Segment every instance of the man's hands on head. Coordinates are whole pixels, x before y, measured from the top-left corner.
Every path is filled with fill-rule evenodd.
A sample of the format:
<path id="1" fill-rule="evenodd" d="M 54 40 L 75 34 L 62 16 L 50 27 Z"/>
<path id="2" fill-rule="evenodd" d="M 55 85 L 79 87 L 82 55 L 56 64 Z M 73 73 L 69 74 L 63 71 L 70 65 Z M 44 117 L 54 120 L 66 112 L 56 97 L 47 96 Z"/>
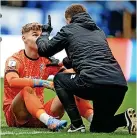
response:
<path id="1" fill-rule="evenodd" d="M 48 19 L 48 23 L 45 25 L 41 25 L 42 31 L 41 35 L 38 37 L 37 38 L 35 41 L 37 45 L 38 49 L 38 53 L 44 53 L 42 54 L 41 55 L 41 56 L 45 56 L 45 52 L 43 52 L 45 48 L 46 49 L 47 44 L 48 46 L 49 36 L 50 34 L 53 29 L 51 25 L 51 18 L 49 14 Z M 39 52 L 40 51 L 42 52 Z"/>
<path id="2" fill-rule="evenodd" d="M 42 33 L 46 33 L 45 32 L 49 34 L 50 36 L 50 32 L 51 33 L 53 29 L 51 25 L 51 17 L 52 16 L 48 15 L 48 23 L 46 25 L 42 25 Z"/>
<path id="3" fill-rule="evenodd" d="M 42 34 L 47 33 L 50 35 L 51 31 L 52 33 L 53 28 L 48 24 L 44 25 L 42 25 Z"/>

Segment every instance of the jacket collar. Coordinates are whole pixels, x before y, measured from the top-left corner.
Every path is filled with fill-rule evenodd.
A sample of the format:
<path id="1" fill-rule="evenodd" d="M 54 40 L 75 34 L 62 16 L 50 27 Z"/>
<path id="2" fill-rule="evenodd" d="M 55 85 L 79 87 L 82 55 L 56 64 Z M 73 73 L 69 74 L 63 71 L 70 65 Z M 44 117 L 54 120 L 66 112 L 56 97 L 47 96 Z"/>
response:
<path id="1" fill-rule="evenodd" d="M 97 26 L 93 20 L 88 13 L 84 12 L 83 13 L 79 13 L 73 16 L 71 20 L 71 23 L 77 23 L 78 25 L 91 30 L 99 29 L 99 27 L 97 27 Z"/>

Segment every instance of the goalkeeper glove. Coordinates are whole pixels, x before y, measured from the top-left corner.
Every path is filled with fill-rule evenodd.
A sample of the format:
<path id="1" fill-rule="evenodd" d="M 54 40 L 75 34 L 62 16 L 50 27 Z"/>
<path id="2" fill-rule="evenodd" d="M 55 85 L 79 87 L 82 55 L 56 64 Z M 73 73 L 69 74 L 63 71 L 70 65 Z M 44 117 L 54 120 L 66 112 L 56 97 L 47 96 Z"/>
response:
<path id="1" fill-rule="evenodd" d="M 48 88 L 46 89 L 50 89 L 54 91 L 55 91 L 53 82 L 51 81 L 44 80 L 43 83 L 43 87 Z"/>
<path id="2" fill-rule="evenodd" d="M 48 89 L 54 90 L 54 85 L 52 81 L 43 80 L 39 79 L 33 79 L 34 85 L 34 87 L 44 87 Z"/>

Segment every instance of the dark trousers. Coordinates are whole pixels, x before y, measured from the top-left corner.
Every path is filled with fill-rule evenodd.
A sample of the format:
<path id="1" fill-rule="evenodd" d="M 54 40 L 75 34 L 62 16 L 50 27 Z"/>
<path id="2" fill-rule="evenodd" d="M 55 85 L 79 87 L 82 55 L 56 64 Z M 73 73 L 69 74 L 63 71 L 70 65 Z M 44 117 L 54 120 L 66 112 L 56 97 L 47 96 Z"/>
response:
<path id="1" fill-rule="evenodd" d="M 87 87 L 86 85 L 79 76 L 79 75 L 68 73 L 69 74 L 63 73 L 58 73 L 55 77 L 54 79 L 54 83 L 56 91 L 56 92 L 66 111 L 70 119 L 72 124 L 75 124 L 75 126 L 81 125 L 83 123 L 80 116 L 77 108 L 75 103 L 74 96 L 75 95 L 84 99 L 91 100 L 93 101 L 93 107 L 94 113 L 92 122 L 90 126 L 90 131 L 93 132 L 111 132 L 115 131 L 118 127 L 125 126 L 126 126 L 126 122 L 125 118 L 124 113 L 118 114 L 120 115 L 115 115 L 116 112 L 122 103 L 122 102 L 124 98 L 126 90 L 127 92 L 127 87 L 123 86 L 110 85 L 106 85 L 92 84 L 91 87 Z"/>

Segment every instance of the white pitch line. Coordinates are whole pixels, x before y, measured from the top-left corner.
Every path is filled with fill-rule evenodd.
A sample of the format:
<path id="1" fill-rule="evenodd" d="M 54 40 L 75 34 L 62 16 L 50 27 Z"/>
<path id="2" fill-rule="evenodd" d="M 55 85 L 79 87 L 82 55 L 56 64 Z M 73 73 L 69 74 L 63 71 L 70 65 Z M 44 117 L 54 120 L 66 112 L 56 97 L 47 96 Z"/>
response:
<path id="1" fill-rule="evenodd" d="M 53 133 L 53 132 L 48 132 L 50 131 L 45 132 L 41 131 L 33 132 L 18 132 L 20 133 L 14 132 L 6 131 L 1 133 L 0 134 L 1 135 L 22 135 L 26 134 L 24 135 L 35 134 L 40 134 L 44 133 L 42 134 L 49 133 Z M 55 133 L 57 132 L 54 132 L 54 134 Z"/>
<path id="2" fill-rule="evenodd" d="M 42 134 L 55 133 L 60 133 L 58 132 L 54 132 L 44 131 L 46 132 L 40 131 L 26 132 L 18 132 L 20 133 L 14 132 L 6 131 L 1 133 L 0 134 L 1 135 L 27 135 L 32 134 L 33 135 L 38 134 Z M 128 132 L 128 131 L 124 129 L 122 130 L 121 131 L 121 132 Z M 116 131 L 116 132 L 120 132 L 120 131 Z"/>

